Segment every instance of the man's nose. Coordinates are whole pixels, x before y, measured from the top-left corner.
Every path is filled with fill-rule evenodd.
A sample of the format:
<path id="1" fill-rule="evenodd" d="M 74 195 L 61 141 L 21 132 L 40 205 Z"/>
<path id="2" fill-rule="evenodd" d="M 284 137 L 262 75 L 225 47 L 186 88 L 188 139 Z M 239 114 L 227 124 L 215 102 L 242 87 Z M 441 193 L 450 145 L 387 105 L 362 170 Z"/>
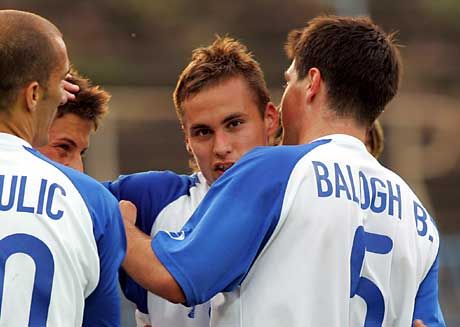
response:
<path id="1" fill-rule="evenodd" d="M 213 150 L 216 155 L 220 157 L 222 157 L 226 155 L 232 151 L 231 137 L 226 133 L 222 131 L 219 131 L 215 133 L 214 138 L 214 145 Z"/>

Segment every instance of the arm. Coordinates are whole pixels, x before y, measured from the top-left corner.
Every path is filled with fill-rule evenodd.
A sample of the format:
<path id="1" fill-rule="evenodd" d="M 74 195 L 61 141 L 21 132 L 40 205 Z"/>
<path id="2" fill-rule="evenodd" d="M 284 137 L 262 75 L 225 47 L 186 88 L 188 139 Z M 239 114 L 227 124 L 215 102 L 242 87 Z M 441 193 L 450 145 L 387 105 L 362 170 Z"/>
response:
<path id="1" fill-rule="evenodd" d="M 187 193 L 189 188 L 195 179 L 188 176 L 178 175 L 174 173 L 166 171 L 151 171 L 122 176 L 115 181 L 102 183 L 118 200 L 127 200 L 133 203 L 138 210 L 135 224 L 137 232 L 143 232 L 145 240 L 150 233 L 158 215 L 163 209 L 167 205 L 179 197 Z M 130 269 L 128 265 L 129 272 L 125 269 L 120 269 L 120 286 L 126 298 L 133 302 L 141 312 L 148 313 L 147 302 L 147 294 L 146 287 L 143 287 L 136 282 L 133 277 L 127 274 L 135 275 L 140 271 L 144 271 L 144 269 Z M 128 263 L 132 259 L 138 259 L 134 256 L 140 255 L 140 259 L 146 256 L 141 252 L 137 252 L 129 251 Z M 131 233 L 126 236 L 130 237 Z"/>
<path id="2" fill-rule="evenodd" d="M 138 229 L 135 225 L 136 213 L 136 208 L 131 202 L 125 201 L 120 201 L 120 207 L 125 225 L 127 241 L 127 254 L 123 263 L 123 267 L 130 276 L 143 287 L 156 294 L 174 303 L 182 303 L 186 301 L 182 290 L 175 280 L 168 271 L 157 258 L 151 247 L 151 238 Z"/>
<path id="3" fill-rule="evenodd" d="M 100 202 L 99 206 L 93 209 L 94 233 L 99 255 L 100 273 L 98 285 L 92 293 L 86 298 L 85 302 L 83 322 L 83 326 L 110 326 L 119 325 L 120 321 L 120 301 L 118 289 L 118 270 L 125 254 L 126 241 L 120 213 L 115 199 L 108 194 L 99 200 Z"/>
<path id="4" fill-rule="evenodd" d="M 417 293 L 415 301 L 415 306 L 413 320 L 421 320 L 429 326 L 445 326 L 443 315 L 440 306 L 438 298 L 438 280 L 439 262 L 437 256 L 432 266 L 427 275 L 421 284 Z"/>
<path id="5" fill-rule="evenodd" d="M 297 162 L 309 149 L 309 147 L 276 149 L 260 148 L 249 153 L 214 183 L 199 206 L 179 233 L 159 231 L 153 239 L 151 245 L 156 257 L 169 272 L 180 286 L 186 298 L 185 305 L 190 306 L 206 302 L 217 293 L 232 291 L 241 284 L 255 260 L 271 236 L 279 221 L 285 192 L 291 171 Z M 267 158 L 266 152 L 275 152 L 273 157 Z"/>

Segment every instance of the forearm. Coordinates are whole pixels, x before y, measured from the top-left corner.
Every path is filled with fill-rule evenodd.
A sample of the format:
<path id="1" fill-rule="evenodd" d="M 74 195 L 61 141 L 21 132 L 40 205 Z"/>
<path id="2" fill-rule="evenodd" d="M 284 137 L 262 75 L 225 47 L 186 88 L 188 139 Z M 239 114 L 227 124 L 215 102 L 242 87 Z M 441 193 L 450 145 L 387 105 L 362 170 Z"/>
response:
<path id="1" fill-rule="evenodd" d="M 151 238 L 131 224 L 125 224 L 127 240 L 127 251 L 125 259 L 122 265 L 126 272 L 138 283 L 143 287 L 151 292 L 156 294 L 174 303 L 185 303 L 185 297 L 180 287 L 169 272 L 157 258 L 151 247 Z"/>

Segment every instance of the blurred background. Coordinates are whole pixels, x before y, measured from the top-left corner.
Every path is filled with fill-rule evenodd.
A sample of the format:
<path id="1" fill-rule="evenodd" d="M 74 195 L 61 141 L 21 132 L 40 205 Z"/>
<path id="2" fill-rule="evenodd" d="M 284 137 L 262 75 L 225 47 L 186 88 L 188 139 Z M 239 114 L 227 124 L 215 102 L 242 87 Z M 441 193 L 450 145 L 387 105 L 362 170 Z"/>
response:
<path id="1" fill-rule="evenodd" d="M 274 101 L 278 102 L 282 93 L 283 73 L 289 64 L 282 47 L 288 31 L 294 28 L 303 27 L 310 18 L 325 13 L 348 15 L 368 14 L 388 32 L 397 31 L 404 62 L 403 84 L 399 94 L 383 115 L 382 121 L 386 136 L 386 144 L 382 162 L 403 176 L 415 190 L 436 220 L 442 235 L 440 282 L 440 297 L 446 321 L 451 326 L 460 326 L 460 189 L 460 30 L 460 0 L 418 0 L 396 1 L 358 0 L 239 0 L 226 1 L 206 0 L 82 0 L 73 2 L 44 0 L 0 0 L 1 9 L 11 8 L 35 12 L 53 21 L 63 32 L 71 60 L 76 68 L 112 93 L 111 112 L 95 136 L 85 162 L 87 173 L 100 180 L 112 179 L 122 174 L 146 170 L 171 170 L 188 173 L 187 157 L 180 128 L 175 116 L 171 95 L 180 72 L 188 62 L 193 48 L 208 45 L 216 34 L 227 35 L 240 39 L 251 49 L 261 64 Z M 130 307 L 125 302 L 123 326 L 134 326 Z"/>

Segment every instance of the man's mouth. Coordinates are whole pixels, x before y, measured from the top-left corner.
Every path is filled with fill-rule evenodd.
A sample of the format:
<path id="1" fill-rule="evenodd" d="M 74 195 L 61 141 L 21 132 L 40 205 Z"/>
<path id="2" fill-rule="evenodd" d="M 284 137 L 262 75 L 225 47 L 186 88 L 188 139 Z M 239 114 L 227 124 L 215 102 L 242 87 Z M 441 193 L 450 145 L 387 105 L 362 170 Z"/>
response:
<path id="1" fill-rule="evenodd" d="M 221 175 L 222 174 L 232 166 L 233 166 L 234 162 L 230 162 L 226 163 L 221 163 L 214 165 L 214 170 L 217 172 Z"/>

